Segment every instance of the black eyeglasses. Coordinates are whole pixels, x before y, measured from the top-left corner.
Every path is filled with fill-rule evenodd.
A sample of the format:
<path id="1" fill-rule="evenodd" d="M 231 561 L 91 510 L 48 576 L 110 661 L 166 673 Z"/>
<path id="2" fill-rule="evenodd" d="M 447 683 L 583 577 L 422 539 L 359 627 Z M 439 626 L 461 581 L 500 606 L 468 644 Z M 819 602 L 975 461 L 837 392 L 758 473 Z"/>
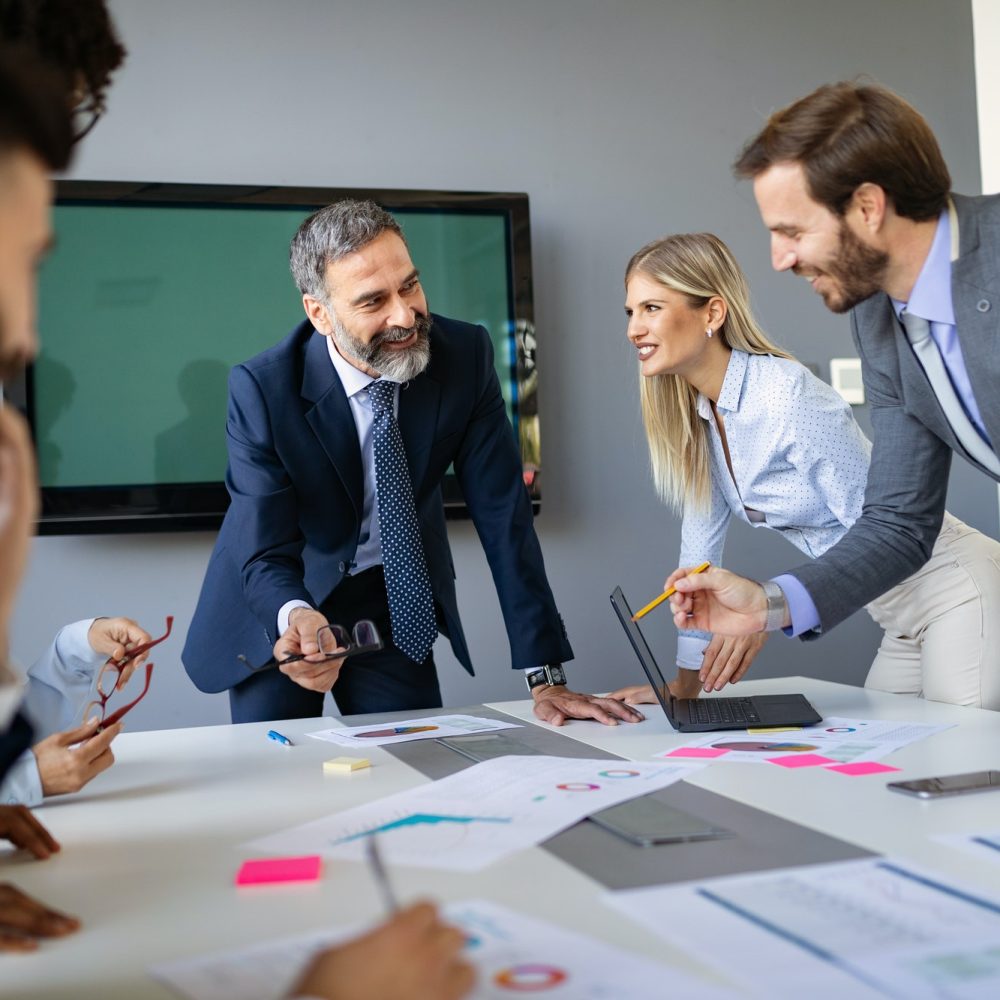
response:
<path id="1" fill-rule="evenodd" d="M 350 656 L 382 650 L 383 642 L 375 625 L 369 620 L 361 620 L 355 624 L 350 634 L 342 625 L 328 624 L 318 629 L 316 636 L 319 652 L 323 654 L 322 659 L 308 661 L 314 663 L 320 663 L 336 659 L 344 659 Z M 238 654 L 237 658 L 249 669 L 254 672 L 264 671 L 284 664 L 301 661 L 312 654 L 293 654 L 281 660 L 272 659 L 259 666 L 253 665 L 244 654 Z"/>
<path id="2" fill-rule="evenodd" d="M 92 100 L 88 100 L 73 109 L 72 122 L 73 142 L 77 143 L 87 135 L 96 125 L 103 113 L 103 109 Z"/>

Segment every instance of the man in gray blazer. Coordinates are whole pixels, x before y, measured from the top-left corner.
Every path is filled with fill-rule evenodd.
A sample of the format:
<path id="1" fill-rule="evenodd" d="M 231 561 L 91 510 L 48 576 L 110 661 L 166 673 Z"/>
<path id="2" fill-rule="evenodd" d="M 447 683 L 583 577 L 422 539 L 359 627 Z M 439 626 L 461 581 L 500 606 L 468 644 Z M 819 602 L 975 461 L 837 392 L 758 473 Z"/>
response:
<path id="1" fill-rule="evenodd" d="M 950 195 L 950 176 L 936 139 L 922 116 L 899 96 L 881 87 L 845 82 L 825 86 L 771 116 L 763 130 L 747 144 L 733 168 L 738 176 L 752 180 L 761 217 L 771 233 L 772 266 L 806 278 L 831 311 L 849 314 L 871 410 L 874 444 L 863 513 L 845 537 L 823 556 L 762 584 L 717 568 L 690 577 L 682 567 L 666 581 L 679 591 L 671 601 L 677 625 L 736 635 L 782 628 L 789 634 L 814 639 L 919 569 L 928 559 L 942 523 L 952 453 L 956 453 L 1000 482 L 1000 198 Z M 706 691 L 738 679 L 743 671 L 725 666 L 703 672 Z"/>

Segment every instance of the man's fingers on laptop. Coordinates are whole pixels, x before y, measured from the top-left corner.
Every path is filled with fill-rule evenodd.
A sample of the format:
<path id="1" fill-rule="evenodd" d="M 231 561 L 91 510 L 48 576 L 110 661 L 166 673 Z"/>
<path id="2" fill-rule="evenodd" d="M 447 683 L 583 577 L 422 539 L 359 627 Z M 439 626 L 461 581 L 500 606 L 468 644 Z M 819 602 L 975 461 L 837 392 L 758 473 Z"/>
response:
<path id="1" fill-rule="evenodd" d="M 704 691 L 720 690 L 728 683 L 735 683 L 744 675 L 767 640 L 767 633 L 757 633 L 745 636 L 727 636 L 715 634 L 705 650 L 702 667 L 699 676 L 704 686 Z"/>

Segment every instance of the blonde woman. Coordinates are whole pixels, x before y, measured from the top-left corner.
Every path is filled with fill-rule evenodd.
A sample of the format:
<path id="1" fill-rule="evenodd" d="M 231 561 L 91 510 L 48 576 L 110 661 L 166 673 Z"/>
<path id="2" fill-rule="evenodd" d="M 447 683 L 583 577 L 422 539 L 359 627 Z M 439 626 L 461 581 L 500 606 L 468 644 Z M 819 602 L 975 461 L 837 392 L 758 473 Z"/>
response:
<path id="1" fill-rule="evenodd" d="M 626 271 L 627 336 L 638 352 L 641 402 L 655 486 L 664 503 L 683 515 L 680 566 L 720 562 L 730 520 L 778 531 L 808 556 L 817 557 L 836 543 L 861 513 L 871 447 L 841 396 L 769 340 L 752 315 L 746 278 L 724 242 L 709 234 L 673 235 L 645 246 L 634 255 Z M 865 686 L 955 704 L 1000 709 L 1000 545 L 947 513 L 930 561 L 917 573 L 866 607 L 885 633 Z M 679 636 L 675 693 L 690 697 L 740 680 L 767 639 L 766 632 L 737 638 L 683 630 Z M 611 695 L 632 704 L 654 700 L 648 687 L 629 687 Z"/>

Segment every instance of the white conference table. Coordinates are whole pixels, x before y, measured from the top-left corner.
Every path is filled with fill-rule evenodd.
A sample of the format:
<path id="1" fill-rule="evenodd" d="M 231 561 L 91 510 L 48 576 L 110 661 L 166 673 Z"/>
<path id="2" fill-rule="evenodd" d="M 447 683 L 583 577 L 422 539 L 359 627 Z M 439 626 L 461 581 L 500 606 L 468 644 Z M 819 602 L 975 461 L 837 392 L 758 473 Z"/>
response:
<path id="1" fill-rule="evenodd" d="M 175 995 L 147 976 L 148 966 L 329 926 L 371 922 L 383 917 L 379 898 L 366 865 L 327 859 L 320 882 L 299 886 L 236 888 L 232 882 L 239 864 L 255 853 L 242 846 L 248 840 L 428 781 L 421 773 L 380 747 L 367 750 L 374 767 L 342 777 L 323 774 L 322 761 L 349 751 L 303 736 L 336 722 L 309 720 L 124 734 L 115 742 L 117 764 L 79 794 L 52 800 L 36 812 L 63 845 L 63 852 L 42 863 L 18 854 L 5 857 L 3 879 L 82 919 L 84 928 L 71 937 L 45 942 L 34 955 L 0 955 L 0 996 L 22 999 L 48 997 L 155 998 Z M 888 792 L 884 775 L 851 778 L 810 768 L 799 771 L 761 765 L 715 762 L 691 777 L 693 784 L 877 852 L 910 859 L 991 893 L 1000 894 L 1000 868 L 929 840 L 930 835 L 994 830 L 1000 827 L 1000 797 L 989 794 L 928 802 Z M 398 867 L 390 875 L 402 901 L 428 896 L 441 901 L 485 898 L 712 979 L 714 973 L 602 904 L 603 885 L 541 848 L 533 848 L 474 874 Z M 952 729 L 895 753 L 888 762 L 903 769 L 891 779 L 1000 767 L 1000 713 L 957 708 L 801 678 L 740 683 L 741 694 L 802 690 L 823 715 L 958 724 Z M 657 706 L 648 706 L 645 723 L 614 728 L 576 721 L 558 730 L 564 736 L 625 758 L 641 760 L 688 739 L 672 730 Z M 528 701 L 489 705 L 518 721 L 536 724 Z M 288 749 L 265 738 L 273 724 L 298 744 Z"/>

